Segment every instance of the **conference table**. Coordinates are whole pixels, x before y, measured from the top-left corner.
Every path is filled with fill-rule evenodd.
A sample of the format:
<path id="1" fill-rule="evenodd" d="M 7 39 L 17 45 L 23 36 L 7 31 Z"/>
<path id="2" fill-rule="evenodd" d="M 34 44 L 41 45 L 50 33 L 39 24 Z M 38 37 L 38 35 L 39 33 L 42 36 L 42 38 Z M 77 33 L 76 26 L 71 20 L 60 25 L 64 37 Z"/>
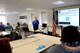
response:
<path id="1" fill-rule="evenodd" d="M 60 44 L 60 38 L 47 35 L 41 34 L 34 34 L 30 36 L 27 37 L 29 38 L 17 40 L 15 41 L 11 41 L 10 43 L 13 48 L 12 51 L 14 53 L 39 53 L 44 50 L 50 47 L 55 44 Z M 46 46 L 45 47 L 39 50 L 36 49 L 38 48 L 40 48 L 38 47 L 42 45 Z"/>

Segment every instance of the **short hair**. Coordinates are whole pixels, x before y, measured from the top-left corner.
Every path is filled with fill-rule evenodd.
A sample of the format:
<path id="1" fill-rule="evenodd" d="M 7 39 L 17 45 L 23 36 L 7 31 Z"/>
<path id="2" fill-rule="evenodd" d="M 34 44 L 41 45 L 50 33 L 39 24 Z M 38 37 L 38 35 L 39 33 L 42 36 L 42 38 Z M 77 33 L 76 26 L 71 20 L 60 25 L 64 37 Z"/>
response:
<path id="1" fill-rule="evenodd" d="M 68 27 L 64 27 L 62 31 L 61 41 L 64 42 L 68 42 L 69 43 L 78 41 L 79 43 L 80 41 L 80 34 L 76 27 L 72 26 L 66 26 Z"/>
<path id="2" fill-rule="evenodd" d="M 10 23 L 7 23 L 7 25 L 10 25 Z"/>

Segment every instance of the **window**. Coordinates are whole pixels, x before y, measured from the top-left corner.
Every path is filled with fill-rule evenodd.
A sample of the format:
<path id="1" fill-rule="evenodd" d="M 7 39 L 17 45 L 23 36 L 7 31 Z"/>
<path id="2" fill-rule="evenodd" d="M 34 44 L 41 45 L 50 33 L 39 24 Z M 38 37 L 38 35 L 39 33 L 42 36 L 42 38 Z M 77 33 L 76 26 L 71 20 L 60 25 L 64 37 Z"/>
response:
<path id="1" fill-rule="evenodd" d="M 47 13 L 45 12 L 41 12 L 41 23 L 47 23 Z"/>
<path id="2" fill-rule="evenodd" d="M 1 23 L 6 24 L 7 21 L 5 16 L 0 16 L 0 22 L 3 22 Z"/>

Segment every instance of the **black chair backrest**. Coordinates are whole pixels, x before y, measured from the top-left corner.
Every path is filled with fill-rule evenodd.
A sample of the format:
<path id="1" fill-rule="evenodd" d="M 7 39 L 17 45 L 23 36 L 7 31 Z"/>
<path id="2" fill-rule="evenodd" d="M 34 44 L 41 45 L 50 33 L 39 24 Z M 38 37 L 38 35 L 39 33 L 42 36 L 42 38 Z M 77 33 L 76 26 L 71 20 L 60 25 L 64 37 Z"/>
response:
<path id="1" fill-rule="evenodd" d="M 46 23 L 42 23 L 42 27 L 47 27 L 47 24 Z"/>

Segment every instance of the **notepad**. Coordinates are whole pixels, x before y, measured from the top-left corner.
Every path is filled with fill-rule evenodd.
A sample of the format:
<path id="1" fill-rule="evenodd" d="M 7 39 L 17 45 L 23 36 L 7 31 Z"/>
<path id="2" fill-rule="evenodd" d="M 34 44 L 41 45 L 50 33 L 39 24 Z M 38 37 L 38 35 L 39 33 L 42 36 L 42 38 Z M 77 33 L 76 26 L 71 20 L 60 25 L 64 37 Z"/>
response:
<path id="1" fill-rule="evenodd" d="M 31 38 L 36 38 L 36 36 L 32 35 L 27 37 Z"/>
<path id="2" fill-rule="evenodd" d="M 36 50 L 40 50 L 46 47 L 45 45 L 41 45 L 37 48 L 36 49 Z"/>

